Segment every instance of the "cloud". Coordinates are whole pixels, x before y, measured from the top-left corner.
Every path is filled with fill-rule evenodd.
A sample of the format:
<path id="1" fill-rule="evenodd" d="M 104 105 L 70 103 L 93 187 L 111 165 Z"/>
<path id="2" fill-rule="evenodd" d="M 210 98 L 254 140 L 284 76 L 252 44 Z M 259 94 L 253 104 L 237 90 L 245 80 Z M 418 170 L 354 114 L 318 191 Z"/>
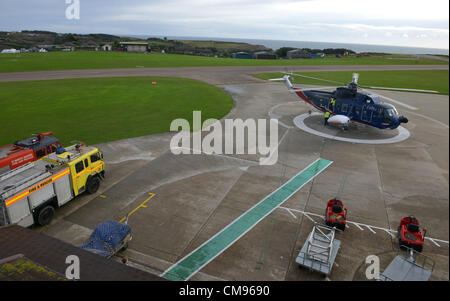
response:
<path id="1" fill-rule="evenodd" d="M 65 0 L 16 0 L 0 2 L 0 30 L 42 29 L 63 32 L 77 32 L 81 33 L 100 32 L 123 35 L 154 35 L 251 38 L 269 39 L 381 44 L 443 48 L 448 48 L 449 39 L 448 16 L 449 4 L 447 0 L 429 0 L 425 6 L 422 0 L 397 1 L 387 0 L 370 1 L 336 0 L 156 0 L 81 0 L 81 20 L 65 20 Z M 408 35 L 408 39 L 400 39 L 404 34 Z"/>

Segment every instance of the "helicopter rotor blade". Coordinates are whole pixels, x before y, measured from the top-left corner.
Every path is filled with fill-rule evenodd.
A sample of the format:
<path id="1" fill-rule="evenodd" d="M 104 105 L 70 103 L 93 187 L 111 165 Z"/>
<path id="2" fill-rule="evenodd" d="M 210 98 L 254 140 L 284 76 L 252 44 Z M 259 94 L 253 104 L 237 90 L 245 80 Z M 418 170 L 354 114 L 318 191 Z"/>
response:
<path id="1" fill-rule="evenodd" d="M 352 82 L 355 82 L 353 83 L 358 84 L 359 74 L 357 73 L 353 73 L 352 78 Z"/>
<path id="2" fill-rule="evenodd" d="M 336 81 L 323 79 L 314 77 L 306 76 L 307 75 L 302 75 L 294 73 L 290 72 L 292 73 L 286 73 L 292 76 L 303 77 L 305 78 L 317 80 L 327 82 L 336 83 L 340 85 L 344 85 L 346 84 Z"/>
<path id="3" fill-rule="evenodd" d="M 328 86 L 328 87 L 312 88 L 296 88 L 292 90 L 298 91 L 302 91 L 317 90 L 335 89 L 337 87 L 333 86 Z"/>
<path id="4" fill-rule="evenodd" d="M 438 91 L 432 90 L 413 89 L 407 88 L 401 88 L 385 87 L 367 86 L 360 86 L 358 87 L 365 88 L 383 90 L 389 90 L 411 92 L 416 92 L 433 93 L 439 93 Z"/>
<path id="5" fill-rule="evenodd" d="M 384 99 L 411 110 L 418 110 L 418 108 L 411 106 L 407 104 L 401 102 L 397 100 L 375 93 L 366 89 L 361 89 L 375 96 L 377 96 Z"/>

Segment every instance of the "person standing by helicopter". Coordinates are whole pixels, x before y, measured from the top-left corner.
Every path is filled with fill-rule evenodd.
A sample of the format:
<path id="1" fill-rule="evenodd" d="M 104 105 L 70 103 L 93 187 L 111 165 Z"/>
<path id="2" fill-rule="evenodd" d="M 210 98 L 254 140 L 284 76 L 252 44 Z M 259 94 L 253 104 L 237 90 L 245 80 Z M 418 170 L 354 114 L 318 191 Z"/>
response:
<path id="1" fill-rule="evenodd" d="M 334 97 L 331 97 L 331 99 L 329 103 L 328 109 L 325 113 L 324 118 L 324 124 L 325 126 L 328 125 L 328 119 L 330 118 L 331 112 L 333 112 L 334 111 L 335 99 Z"/>
<path id="2" fill-rule="evenodd" d="M 330 116 L 330 112 L 328 110 L 325 112 L 324 119 L 324 125 L 327 126 L 328 124 L 328 120 Z"/>

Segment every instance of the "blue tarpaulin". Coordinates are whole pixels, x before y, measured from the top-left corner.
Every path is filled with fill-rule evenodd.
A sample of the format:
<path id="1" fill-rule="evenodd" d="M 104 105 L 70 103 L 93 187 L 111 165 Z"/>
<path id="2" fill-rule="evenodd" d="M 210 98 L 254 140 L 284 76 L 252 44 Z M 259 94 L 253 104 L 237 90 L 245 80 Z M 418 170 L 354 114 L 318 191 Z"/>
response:
<path id="1" fill-rule="evenodd" d="M 120 223 L 116 221 L 109 220 L 105 222 L 98 225 L 90 236 L 87 242 L 78 247 L 86 250 L 108 258 L 113 255 L 122 244 L 127 235 L 131 233 L 131 229 L 128 225 Z"/>

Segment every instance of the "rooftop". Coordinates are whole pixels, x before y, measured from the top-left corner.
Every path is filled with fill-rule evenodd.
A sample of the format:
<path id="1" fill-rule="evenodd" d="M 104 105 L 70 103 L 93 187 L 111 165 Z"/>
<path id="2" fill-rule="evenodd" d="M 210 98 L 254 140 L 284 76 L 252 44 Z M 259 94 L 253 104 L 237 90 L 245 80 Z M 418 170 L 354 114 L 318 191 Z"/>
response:
<path id="1" fill-rule="evenodd" d="M 141 271 L 115 261 L 106 259 L 98 255 L 91 253 L 49 236 L 38 233 L 32 230 L 15 225 L 10 226 L 0 227 L 0 275 L 0 279 L 15 280 L 62 280 L 61 275 L 65 275 L 66 268 L 69 266 L 66 262 L 67 256 L 72 255 L 78 256 L 80 260 L 80 281 L 160 281 L 164 279 L 152 274 Z"/>

